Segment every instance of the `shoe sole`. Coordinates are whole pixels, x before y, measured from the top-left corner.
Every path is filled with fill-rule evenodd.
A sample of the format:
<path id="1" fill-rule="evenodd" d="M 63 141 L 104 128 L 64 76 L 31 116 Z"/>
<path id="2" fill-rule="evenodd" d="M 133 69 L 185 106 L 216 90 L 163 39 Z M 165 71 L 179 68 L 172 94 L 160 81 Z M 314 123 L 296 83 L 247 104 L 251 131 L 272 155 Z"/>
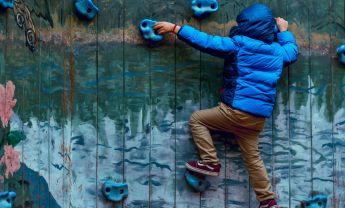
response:
<path id="1" fill-rule="evenodd" d="M 189 165 L 187 162 L 186 165 L 185 165 L 187 169 L 193 172 L 199 173 L 204 175 L 213 176 L 219 176 L 219 173 L 207 171 L 205 170 L 201 170 Z"/>

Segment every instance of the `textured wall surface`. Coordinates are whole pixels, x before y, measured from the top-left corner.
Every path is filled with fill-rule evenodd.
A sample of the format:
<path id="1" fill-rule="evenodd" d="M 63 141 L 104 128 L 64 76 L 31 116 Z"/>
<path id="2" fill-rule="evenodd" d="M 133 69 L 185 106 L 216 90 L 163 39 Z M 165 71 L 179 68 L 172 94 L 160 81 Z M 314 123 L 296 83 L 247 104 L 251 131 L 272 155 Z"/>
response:
<path id="1" fill-rule="evenodd" d="M 222 60 L 200 53 L 170 35 L 161 43 L 153 46 L 142 40 L 137 27 L 143 18 L 149 18 L 191 25 L 211 34 L 227 36 L 229 30 L 235 23 L 236 14 L 256 0 L 219 0 L 220 7 L 218 12 L 201 21 L 193 19 L 189 0 L 96 0 L 101 12 L 92 22 L 82 22 L 74 15 L 72 0 L 25 0 L 37 32 L 38 46 L 34 54 L 25 46 L 25 33 L 16 24 L 12 10 L 0 11 L 0 88 L 4 93 L 0 97 L 16 103 L 8 125 L 0 124 L 0 191 L 11 190 L 18 192 L 15 207 L 81 207 L 152 207 L 157 208 L 184 207 L 241 208 L 258 206 L 236 143 L 231 135 L 215 134 L 216 144 L 223 168 L 220 177 L 210 178 L 213 186 L 203 194 L 195 193 L 187 186 L 183 177 L 185 162 L 198 156 L 189 131 L 188 120 L 193 111 L 217 105 L 219 88 L 221 84 Z M 298 62 L 285 69 L 278 86 L 277 100 L 274 112 L 261 135 L 260 149 L 281 206 L 295 208 L 314 191 L 328 196 L 328 207 L 345 208 L 345 66 L 341 65 L 336 56 L 336 48 L 345 41 L 345 5 L 343 0 L 261 0 L 272 8 L 275 16 L 281 16 L 287 19 L 298 43 L 301 53 Z M 109 178 L 129 184 L 129 197 L 122 203 L 112 204 L 105 201 L 100 191 L 102 183 Z M 23 132 L 26 137 L 13 142 L 7 136 L 9 132 Z M 14 96 L 6 90 L 6 84 L 10 80 L 15 86 Z M 11 109 L 2 99 L 0 110 Z"/>

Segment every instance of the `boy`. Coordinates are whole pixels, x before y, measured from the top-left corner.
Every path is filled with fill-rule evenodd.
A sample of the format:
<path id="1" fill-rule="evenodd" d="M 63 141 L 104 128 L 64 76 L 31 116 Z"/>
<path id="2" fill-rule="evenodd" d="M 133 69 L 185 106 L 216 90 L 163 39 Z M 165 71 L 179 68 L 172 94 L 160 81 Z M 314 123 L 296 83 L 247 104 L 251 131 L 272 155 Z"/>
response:
<path id="1" fill-rule="evenodd" d="M 250 177 L 251 184 L 255 191 L 257 198 L 260 202 L 260 208 L 277 208 L 274 194 L 271 190 L 271 184 L 268 178 L 267 172 L 260 154 L 258 146 L 260 133 L 263 129 L 266 118 L 271 116 L 276 96 L 276 86 L 282 72 L 282 68 L 296 61 L 298 56 L 298 47 L 292 34 L 288 30 L 288 22 L 281 18 L 274 18 L 270 9 L 265 4 L 254 4 L 241 12 L 236 19 L 238 26 L 233 27 L 230 32 L 230 37 L 212 36 L 185 25 L 181 27 L 175 24 L 164 22 L 157 23 L 153 28 L 160 34 L 171 32 L 177 34 L 178 38 L 199 50 L 224 59 L 223 84 L 221 91 L 221 102 L 218 107 L 195 112 L 191 115 L 190 125 L 194 141 L 199 151 L 201 160 L 186 163 L 186 168 L 192 171 L 217 177 L 221 167 L 209 130 L 232 132 L 235 135 L 241 151 L 243 159 Z M 278 43 L 274 41 L 275 37 L 274 27 L 277 25 L 279 31 L 277 35 Z"/>

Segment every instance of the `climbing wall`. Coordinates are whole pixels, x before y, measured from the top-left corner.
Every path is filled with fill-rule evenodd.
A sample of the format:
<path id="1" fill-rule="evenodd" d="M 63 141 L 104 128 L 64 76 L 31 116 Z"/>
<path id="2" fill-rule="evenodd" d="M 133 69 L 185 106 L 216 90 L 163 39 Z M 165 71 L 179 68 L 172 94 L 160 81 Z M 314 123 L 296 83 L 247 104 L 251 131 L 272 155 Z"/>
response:
<path id="1" fill-rule="evenodd" d="M 212 187 L 203 193 L 195 193 L 184 181 L 185 161 L 198 158 L 188 125 L 189 116 L 195 111 L 215 106 L 219 101 L 218 92 L 221 82 L 223 61 L 201 53 L 170 35 L 165 36 L 164 41 L 157 44 L 149 43 L 143 40 L 138 29 L 139 22 L 145 18 L 191 25 L 210 34 L 227 36 L 239 12 L 257 0 L 219 0 L 219 10 L 201 21 L 192 17 L 191 1 L 181 0 L 94 0 L 100 11 L 92 21 L 81 21 L 75 14 L 72 0 L 23 0 L 23 4 L 31 17 L 37 37 L 37 43 L 34 53 L 27 42 L 24 30 L 17 26 L 12 8 L 0 11 L 0 182 L 0 191 L 15 191 L 17 195 L 14 207 L 63 207 L 89 208 L 126 207 L 132 208 L 147 207 L 157 208 L 188 207 L 231 208 L 258 207 L 237 144 L 231 135 L 215 134 L 214 138 L 222 166 L 220 177 L 209 178 Z M 345 42 L 345 5 L 343 0 L 260 0 L 272 8 L 274 15 L 283 17 L 287 19 L 299 45 L 300 53 L 298 62 L 285 69 L 278 85 L 277 101 L 272 117 L 267 119 L 266 125 L 261 135 L 260 149 L 280 205 L 284 207 L 295 208 L 313 192 L 328 196 L 328 208 L 345 208 L 345 66 L 339 63 L 336 53 L 337 47 Z M 107 179 L 127 183 L 129 188 L 129 197 L 123 201 L 113 204 L 104 199 L 100 190 Z"/>

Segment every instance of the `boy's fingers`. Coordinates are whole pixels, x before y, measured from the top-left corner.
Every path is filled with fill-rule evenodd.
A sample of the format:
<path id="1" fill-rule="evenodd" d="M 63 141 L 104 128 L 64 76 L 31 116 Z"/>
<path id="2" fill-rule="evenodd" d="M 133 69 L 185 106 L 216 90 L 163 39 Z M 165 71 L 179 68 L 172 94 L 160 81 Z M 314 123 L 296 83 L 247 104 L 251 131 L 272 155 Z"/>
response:
<path id="1" fill-rule="evenodd" d="M 163 22 L 159 22 L 157 23 L 153 26 L 159 27 L 163 27 L 165 24 Z"/>
<path id="2" fill-rule="evenodd" d="M 157 31 L 158 33 L 159 34 L 160 34 L 164 33 L 164 29 L 162 28 Z"/>
<path id="3" fill-rule="evenodd" d="M 160 30 L 165 27 L 159 26 L 161 27 L 152 28 L 155 30 Z"/>
<path id="4" fill-rule="evenodd" d="M 152 27 L 155 29 L 161 28 L 163 26 L 159 23 L 157 23 Z"/>

